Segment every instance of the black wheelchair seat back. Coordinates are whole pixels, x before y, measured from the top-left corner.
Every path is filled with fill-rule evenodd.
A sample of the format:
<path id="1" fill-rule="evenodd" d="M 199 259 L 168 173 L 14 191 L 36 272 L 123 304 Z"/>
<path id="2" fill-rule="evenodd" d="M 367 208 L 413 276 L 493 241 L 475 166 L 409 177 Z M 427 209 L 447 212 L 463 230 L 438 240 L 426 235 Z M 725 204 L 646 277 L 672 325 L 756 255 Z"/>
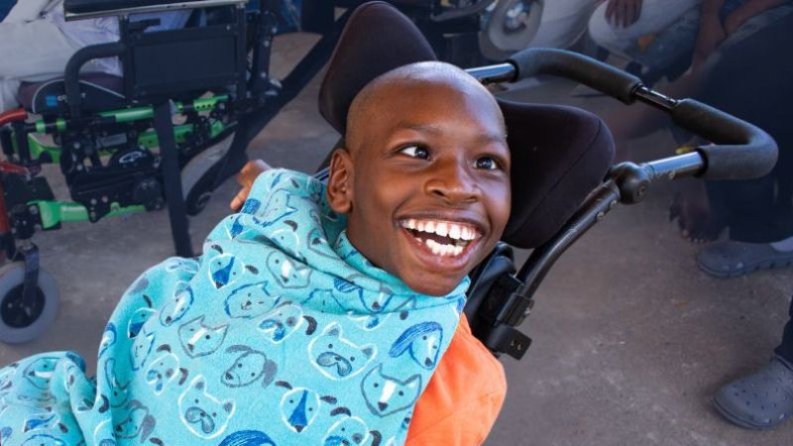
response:
<path id="1" fill-rule="evenodd" d="M 505 118 L 512 160 L 512 212 L 501 244 L 471 276 L 473 280 L 466 311 L 475 334 L 480 328 L 489 330 L 493 328 L 488 316 L 481 317 L 483 313 L 499 313 L 498 298 L 493 299 L 493 294 L 504 293 L 515 285 L 512 246 L 525 249 L 536 248 L 555 236 L 594 188 L 602 182 L 613 161 L 613 140 L 604 123 L 594 114 L 573 107 L 554 105 L 513 102 L 497 99 Z M 378 76 L 402 65 L 436 59 L 434 52 L 415 25 L 391 5 L 381 2 L 371 2 L 359 7 L 350 18 L 339 40 L 320 88 L 319 101 L 320 114 L 343 136 L 349 106 L 356 95 L 365 85 Z M 377 30 L 378 39 L 370 38 L 372 30 Z"/>
<path id="2" fill-rule="evenodd" d="M 187 99 L 198 96 L 210 88 L 224 87 L 237 81 L 237 71 L 242 68 L 237 62 L 238 55 L 236 39 L 241 37 L 235 32 L 224 37 L 201 28 L 235 25 L 234 8 L 226 6 L 215 6 L 192 10 L 183 29 L 167 30 L 152 34 L 145 33 L 143 28 L 127 37 L 123 50 L 116 56 L 125 61 L 123 76 L 100 72 L 79 72 L 80 112 L 90 113 L 131 106 L 130 99 L 146 100 L 164 94 L 170 99 Z M 67 116 L 70 111 L 67 95 L 66 78 L 61 76 L 38 82 L 23 82 L 18 92 L 18 100 L 23 108 L 33 113 L 45 116 Z M 64 6 L 72 13 L 103 13 L 108 10 L 124 7 L 144 9 L 148 6 L 191 2 L 133 1 L 128 2 L 84 1 L 68 0 Z"/>

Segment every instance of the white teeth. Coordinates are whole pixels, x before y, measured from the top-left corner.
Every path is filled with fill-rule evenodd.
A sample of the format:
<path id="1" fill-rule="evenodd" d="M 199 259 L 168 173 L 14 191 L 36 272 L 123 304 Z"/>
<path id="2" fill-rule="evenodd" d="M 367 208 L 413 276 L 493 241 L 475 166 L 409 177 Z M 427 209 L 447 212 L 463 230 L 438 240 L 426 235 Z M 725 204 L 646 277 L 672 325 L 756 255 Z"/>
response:
<path id="1" fill-rule="evenodd" d="M 448 234 L 448 224 L 444 222 L 440 222 L 436 225 L 435 232 L 435 233 L 445 238 Z"/>
<path id="2" fill-rule="evenodd" d="M 453 225 L 450 225 L 449 237 L 456 240 L 461 238 L 461 232 L 462 230 L 460 226 L 455 224 L 451 224 Z"/>
<path id="3" fill-rule="evenodd" d="M 477 238 L 478 234 L 476 230 L 469 226 L 450 222 L 427 220 L 406 219 L 401 223 L 403 227 L 414 231 L 437 234 L 442 237 L 448 237 L 456 240 L 471 241 Z"/>
<path id="4" fill-rule="evenodd" d="M 429 247 L 433 254 L 441 256 L 457 256 L 461 254 L 464 248 L 462 246 L 450 245 L 441 244 L 431 239 L 429 239 L 423 242 Z"/>

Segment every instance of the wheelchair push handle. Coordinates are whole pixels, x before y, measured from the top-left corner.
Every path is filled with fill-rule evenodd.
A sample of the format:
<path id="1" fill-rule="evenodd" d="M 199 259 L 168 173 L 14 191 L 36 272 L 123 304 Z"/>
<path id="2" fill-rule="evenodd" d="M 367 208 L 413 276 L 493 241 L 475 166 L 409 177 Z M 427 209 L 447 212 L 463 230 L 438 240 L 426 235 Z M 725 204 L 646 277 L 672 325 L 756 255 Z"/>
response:
<path id="1" fill-rule="evenodd" d="M 666 112 L 675 124 L 713 143 L 695 148 L 702 159 L 697 162 L 697 157 L 686 157 L 661 165 L 682 168 L 678 173 L 691 174 L 709 180 L 758 178 L 771 171 L 777 160 L 777 145 L 769 135 L 754 125 L 693 99 L 672 99 L 645 87 L 638 77 L 587 56 L 569 51 L 550 48 L 530 48 L 514 54 L 507 63 L 472 71 L 473 75 L 484 82 L 514 82 L 520 79 L 544 74 L 564 77 L 579 82 L 613 97 L 626 104 L 631 104 L 638 100 Z M 656 172 L 657 175 L 675 175 L 676 171 Z"/>
<path id="2" fill-rule="evenodd" d="M 704 167 L 698 176 L 705 179 L 716 180 L 750 179 L 761 177 L 772 170 L 777 161 L 778 149 L 776 143 L 766 132 L 747 122 L 693 99 L 681 99 L 669 111 L 672 121 L 678 126 L 712 142 L 712 145 L 703 145 L 696 148 L 704 162 Z"/>
<path id="3" fill-rule="evenodd" d="M 566 50 L 547 48 L 529 48 L 514 54 L 507 62 L 516 68 L 512 82 L 525 78 L 541 75 L 552 75 L 564 77 L 578 82 L 614 97 L 626 104 L 631 104 L 635 99 L 634 92 L 641 86 L 642 82 L 638 77 L 592 58 L 581 54 Z"/>

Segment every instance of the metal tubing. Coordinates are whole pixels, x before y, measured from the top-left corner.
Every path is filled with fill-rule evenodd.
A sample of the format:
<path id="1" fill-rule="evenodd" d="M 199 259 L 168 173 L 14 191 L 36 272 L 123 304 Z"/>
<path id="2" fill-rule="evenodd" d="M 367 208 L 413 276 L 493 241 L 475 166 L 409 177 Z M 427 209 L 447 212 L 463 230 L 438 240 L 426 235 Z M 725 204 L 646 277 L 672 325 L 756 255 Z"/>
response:
<path id="1" fill-rule="evenodd" d="M 177 3 L 132 7 L 104 10 L 80 12 L 65 11 L 65 20 L 69 21 L 111 16 L 126 16 L 135 14 L 186 9 L 194 9 L 237 4 L 243 5 L 249 0 L 200 0 L 198 1 L 188 1 Z"/>
<path id="2" fill-rule="evenodd" d="M 513 82 L 517 74 L 515 66 L 509 63 L 501 63 L 501 64 L 472 68 L 465 70 L 482 83 L 487 84 L 503 82 Z"/>
<path id="3" fill-rule="evenodd" d="M 515 292 L 528 299 L 531 299 L 547 273 L 562 254 L 588 230 L 604 217 L 619 201 L 620 195 L 618 188 L 613 181 L 609 180 L 602 184 L 590 194 L 576 213 L 552 240 L 534 249 L 529 257 L 518 272 L 517 277 L 524 284 Z"/>

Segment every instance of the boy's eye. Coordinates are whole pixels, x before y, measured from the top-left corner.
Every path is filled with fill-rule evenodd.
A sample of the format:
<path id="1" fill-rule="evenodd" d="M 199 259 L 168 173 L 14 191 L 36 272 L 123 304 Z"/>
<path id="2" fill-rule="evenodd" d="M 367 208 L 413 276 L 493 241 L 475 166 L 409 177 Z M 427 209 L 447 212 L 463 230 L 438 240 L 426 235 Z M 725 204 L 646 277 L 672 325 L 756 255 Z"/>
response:
<path id="1" fill-rule="evenodd" d="M 500 168 L 499 162 L 495 159 L 491 157 L 484 157 L 478 158 L 475 162 L 475 166 L 477 169 L 490 170 L 496 170 Z"/>
<path id="2" fill-rule="evenodd" d="M 400 149 L 400 153 L 402 153 L 408 156 L 418 158 L 425 159 L 429 159 L 429 152 L 426 148 L 419 146 L 415 145 L 411 145 Z"/>

